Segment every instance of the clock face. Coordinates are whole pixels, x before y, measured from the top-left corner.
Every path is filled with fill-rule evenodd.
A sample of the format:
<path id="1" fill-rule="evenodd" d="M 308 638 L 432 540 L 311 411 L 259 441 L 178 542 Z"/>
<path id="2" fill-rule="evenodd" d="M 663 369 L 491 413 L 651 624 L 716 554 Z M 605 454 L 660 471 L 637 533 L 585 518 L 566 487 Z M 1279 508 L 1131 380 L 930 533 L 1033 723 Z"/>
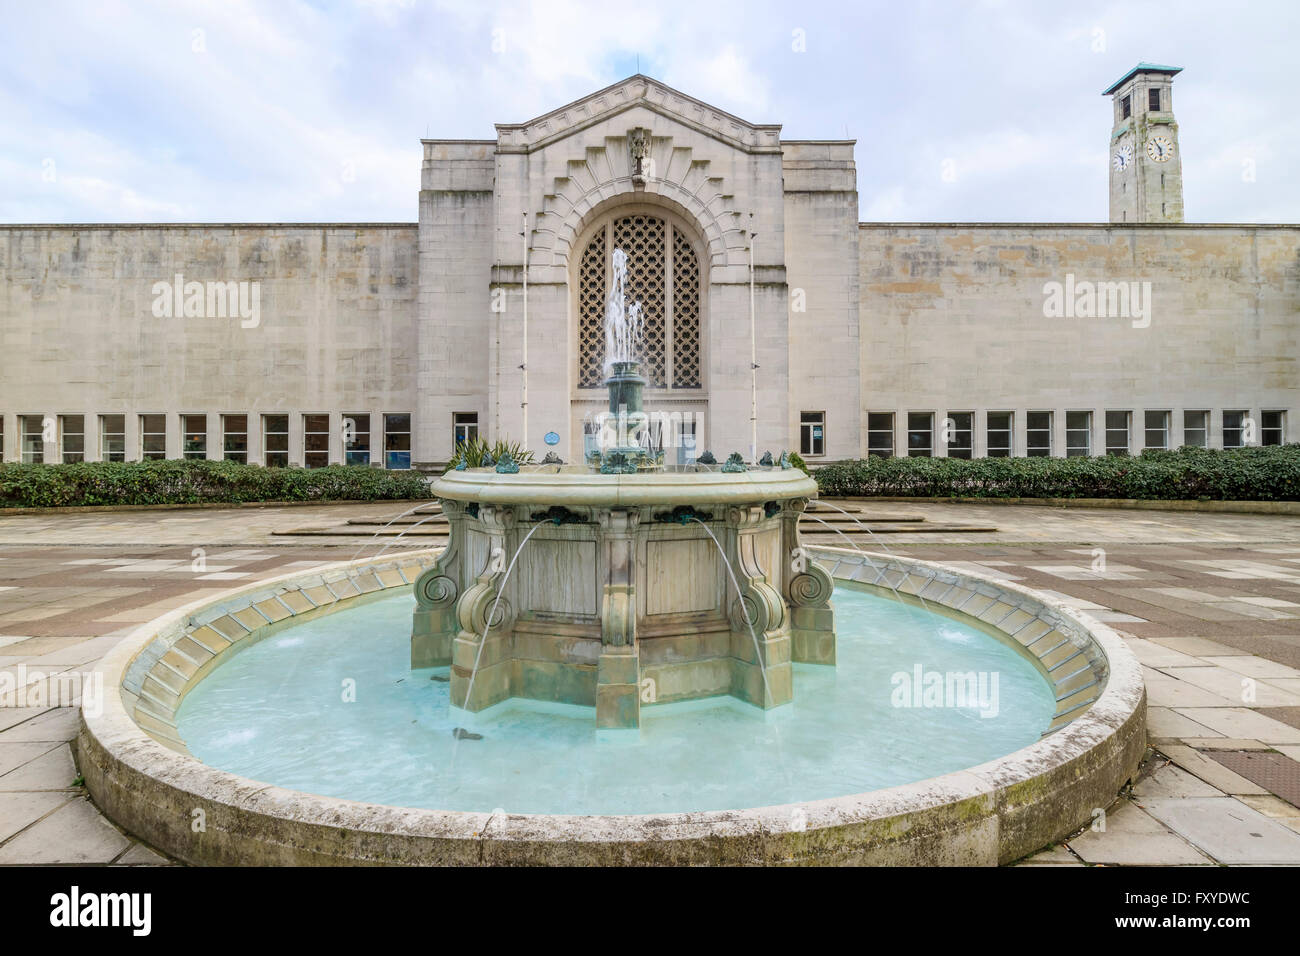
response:
<path id="1" fill-rule="evenodd" d="M 1151 160 L 1158 163 L 1166 162 L 1173 156 L 1174 150 L 1173 142 L 1164 136 L 1155 136 L 1147 141 L 1146 148 L 1147 153 Z"/>
<path id="2" fill-rule="evenodd" d="M 1113 155 L 1113 166 L 1116 171 L 1122 171 L 1128 167 L 1132 161 L 1133 149 L 1131 144 L 1126 144 Z"/>

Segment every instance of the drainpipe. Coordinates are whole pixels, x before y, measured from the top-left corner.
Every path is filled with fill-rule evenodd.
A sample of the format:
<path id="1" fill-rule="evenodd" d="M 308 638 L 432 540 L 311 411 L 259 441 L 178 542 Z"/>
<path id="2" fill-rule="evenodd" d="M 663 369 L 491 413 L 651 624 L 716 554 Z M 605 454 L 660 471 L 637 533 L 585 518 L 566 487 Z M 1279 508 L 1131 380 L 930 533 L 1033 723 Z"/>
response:
<path id="1" fill-rule="evenodd" d="M 756 372 L 759 367 L 756 362 L 756 324 L 755 291 L 754 241 L 757 235 L 751 231 L 749 253 L 750 281 L 751 366 L 751 429 L 750 462 L 757 462 L 757 395 Z"/>
<path id="2" fill-rule="evenodd" d="M 523 213 L 523 257 L 522 300 L 523 320 L 522 361 L 520 367 L 522 374 L 522 393 L 521 397 L 522 425 L 521 445 L 524 449 L 528 449 L 528 373 L 527 369 L 528 357 L 528 246 L 527 214 Z"/>

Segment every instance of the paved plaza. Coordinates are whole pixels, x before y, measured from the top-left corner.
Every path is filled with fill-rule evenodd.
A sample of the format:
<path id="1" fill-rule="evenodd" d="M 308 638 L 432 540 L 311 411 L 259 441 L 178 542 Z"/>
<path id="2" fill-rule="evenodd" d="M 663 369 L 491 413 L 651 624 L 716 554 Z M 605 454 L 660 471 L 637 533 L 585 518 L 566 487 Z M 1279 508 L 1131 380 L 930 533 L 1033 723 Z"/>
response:
<path id="1" fill-rule="evenodd" d="M 1145 668 L 1151 750 L 1136 784 L 1082 833 L 1023 862 L 1027 865 L 1226 865 L 1300 862 L 1300 517 L 1264 515 L 858 501 L 812 511 L 802 527 L 809 541 L 935 560 L 1037 589 L 1087 612 L 1120 631 Z M 76 708 L 59 698 L 58 673 L 84 672 L 131 629 L 175 607 L 271 576 L 331 562 L 444 542 L 436 507 L 401 503 L 368 504 L 36 513 L 0 517 L 0 671 L 10 676 L 0 700 L 0 864 L 158 864 L 166 861 L 104 820 L 79 786 L 70 743 L 76 731 Z M 19 676 L 44 685 L 15 688 Z"/>

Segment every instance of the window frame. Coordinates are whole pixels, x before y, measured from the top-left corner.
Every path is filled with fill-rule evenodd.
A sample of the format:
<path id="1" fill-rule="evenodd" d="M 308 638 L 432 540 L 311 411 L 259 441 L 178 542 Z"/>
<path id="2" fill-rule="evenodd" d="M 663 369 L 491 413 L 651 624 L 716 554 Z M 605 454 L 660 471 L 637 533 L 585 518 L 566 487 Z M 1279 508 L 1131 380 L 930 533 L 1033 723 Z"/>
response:
<path id="1" fill-rule="evenodd" d="M 20 454 L 19 461 L 24 464 L 40 464 L 44 462 L 44 415 L 18 415 L 19 448 Z M 35 447 L 29 451 L 27 443 L 35 435 Z M 38 423 L 35 432 L 30 430 L 32 420 Z"/>
<path id="2" fill-rule="evenodd" d="M 1052 457 L 1055 450 L 1054 425 L 1055 425 L 1054 410 L 1038 410 L 1026 411 L 1025 429 L 1026 439 L 1026 457 Z M 1031 435 L 1046 434 L 1046 445 L 1036 445 L 1031 442 Z M 1034 427 L 1032 423 L 1033 416 L 1046 416 L 1046 427 Z"/>
<path id="3" fill-rule="evenodd" d="M 1222 446 L 1224 450 L 1234 450 L 1250 446 L 1242 444 L 1242 434 L 1246 429 L 1246 422 L 1249 418 L 1249 409 L 1227 409 L 1222 411 Z M 1229 416 L 1240 416 L 1239 424 L 1233 426 L 1228 426 Z M 1236 443 L 1229 444 L 1229 431 L 1236 432 Z"/>
<path id="4" fill-rule="evenodd" d="M 372 463 L 372 414 L 368 412 L 346 412 L 342 414 L 343 428 L 343 435 L 347 436 L 347 423 L 350 419 L 353 423 L 353 442 L 343 441 L 343 465 L 358 467 L 370 467 Z M 360 419 L 364 419 L 365 429 L 360 428 Z M 364 435 L 364 447 L 361 439 Z"/>
<path id="5" fill-rule="evenodd" d="M 1170 410 L 1145 409 L 1143 419 L 1143 449 L 1162 450 L 1169 450 L 1171 438 L 1171 414 Z M 1161 415 L 1161 423 L 1160 427 L 1154 427 L 1150 424 L 1152 415 Z M 1150 437 L 1153 432 L 1162 436 L 1159 444 L 1152 443 Z"/>
<path id="6" fill-rule="evenodd" d="M 248 413 L 223 413 L 220 417 L 220 424 L 222 444 L 222 454 L 223 460 L 247 464 L 249 451 L 248 442 Z M 243 431 L 232 431 L 228 425 L 237 423 L 229 420 L 243 419 Z M 242 448 L 229 448 L 234 438 L 237 446 L 242 435 Z"/>
<path id="7" fill-rule="evenodd" d="M 384 454 L 383 465 L 386 470 L 411 470 L 412 463 L 413 414 L 409 412 L 397 413 L 384 412 L 382 421 L 383 425 Z M 391 448 L 392 438 L 405 435 L 405 448 Z M 394 428 L 390 425 L 390 419 L 398 419 L 406 417 L 406 429 Z M 405 463 L 401 464 L 403 453 L 405 457 Z M 394 460 L 400 463 L 394 467 Z"/>
<path id="8" fill-rule="evenodd" d="M 1094 424 L 1092 410 L 1075 409 L 1065 411 L 1065 432 L 1066 436 L 1065 449 L 1065 457 L 1092 457 L 1093 428 Z M 1071 416 L 1077 416 L 1084 415 L 1087 427 L 1071 426 Z M 1082 446 L 1072 443 L 1072 437 L 1079 435 L 1081 432 L 1086 438 L 1086 444 Z"/>
<path id="9" fill-rule="evenodd" d="M 947 457 L 968 460 L 972 459 L 974 454 L 973 441 L 975 415 L 973 411 L 947 411 L 945 417 L 952 420 L 954 424 L 953 432 L 954 436 L 965 434 L 965 445 L 959 445 L 952 441 L 947 442 L 945 450 Z M 958 416 L 966 416 L 966 428 L 958 427 Z M 954 450 L 960 453 L 954 455 Z"/>
<path id="10" fill-rule="evenodd" d="M 1015 415 L 1014 411 L 985 411 L 985 457 L 1014 457 Z M 1007 415 L 1007 423 L 1005 428 L 994 428 L 991 423 L 991 418 L 996 415 Z M 1006 435 L 1006 446 L 993 444 L 992 437 L 994 433 Z"/>
<path id="11" fill-rule="evenodd" d="M 935 411 L 907 411 L 907 457 L 934 457 L 934 427 Z M 913 446 L 913 435 L 923 435 L 928 435 L 927 445 L 923 448 L 919 445 Z M 913 427 L 913 416 L 928 418 L 928 427 Z"/>
<path id="12" fill-rule="evenodd" d="M 261 445 L 262 449 L 262 460 L 265 467 L 289 467 L 290 427 L 290 413 L 262 413 L 260 418 L 262 437 Z M 273 436 L 283 436 L 283 449 L 271 448 L 268 440 Z M 270 428 L 268 423 L 270 419 L 284 419 L 283 430 Z M 276 444 L 281 444 L 277 439 Z M 272 459 L 273 454 L 277 459 Z"/>
<path id="13" fill-rule="evenodd" d="M 453 455 L 462 443 L 474 441 L 479 437 L 480 432 L 479 413 L 475 411 L 452 412 L 453 444 Z"/>
<path id="14" fill-rule="evenodd" d="M 64 414 L 58 416 L 58 441 L 59 461 L 65 464 L 85 461 L 85 414 Z M 79 440 L 80 450 L 69 450 L 67 446 L 67 438 L 75 436 Z M 67 424 L 69 419 L 76 419 L 80 421 L 80 428 L 74 431 L 68 430 Z"/>
<path id="15" fill-rule="evenodd" d="M 1180 447 L 1193 447 L 1208 448 L 1209 444 L 1211 424 L 1211 412 L 1207 409 L 1192 409 L 1183 411 L 1182 443 Z M 1192 427 L 1188 425 L 1189 416 L 1200 416 L 1201 425 L 1197 427 Z M 1190 432 L 1199 432 L 1201 439 L 1200 443 L 1194 443 L 1187 441 Z"/>
<path id="16" fill-rule="evenodd" d="M 165 460 L 167 456 L 167 432 L 166 413 L 139 413 L 137 418 L 140 440 L 138 452 L 140 461 L 155 460 Z M 146 419 L 162 419 L 162 431 L 146 429 Z M 148 448 L 150 439 L 162 436 L 162 450 L 152 450 Z"/>
<path id="17" fill-rule="evenodd" d="M 332 431 L 330 424 L 330 414 L 326 412 L 303 413 L 300 417 L 303 431 L 303 468 L 321 468 L 330 466 L 330 451 Z M 324 427 L 308 428 L 311 419 L 323 419 Z M 324 448 L 312 448 L 308 446 L 321 444 L 316 436 L 324 435 Z"/>
<path id="18" fill-rule="evenodd" d="M 182 460 L 206 460 L 208 456 L 208 430 L 206 413 L 181 413 L 180 419 L 182 446 Z M 202 447 L 196 449 L 190 447 L 192 440 L 191 435 L 195 436 L 202 435 Z M 191 427 L 191 419 L 200 420 L 203 424 L 202 433 Z"/>
<path id="19" fill-rule="evenodd" d="M 1128 456 L 1132 455 L 1133 442 L 1132 429 L 1133 431 L 1132 410 L 1105 410 L 1104 415 L 1104 432 L 1105 452 L 1106 456 Z M 1112 444 L 1112 434 L 1122 431 L 1124 436 L 1124 443 L 1122 448 L 1118 445 Z M 1113 415 L 1124 415 L 1124 424 L 1122 428 L 1110 425 Z"/>
<path id="20" fill-rule="evenodd" d="M 114 414 L 110 413 L 98 415 L 99 460 L 103 462 L 125 462 L 125 445 L 125 414 Z M 108 427 L 110 419 L 121 419 L 121 431 L 110 431 Z M 108 440 L 113 437 L 118 438 L 120 447 L 118 451 L 111 451 L 108 446 Z"/>
<path id="21" fill-rule="evenodd" d="M 874 456 L 884 458 L 891 458 L 895 456 L 896 452 L 895 444 L 897 435 L 895 431 L 896 419 L 895 411 L 887 412 L 868 412 L 867 419 L 867 457 Z M 885 435 L 888 439 L 887 448 L 883 453 L 872 445 L 872 437 L 879 435 Z M 872 427 L 872 418 L 885 418 L 888 422 L 888 427 Z"/>
<path id="22" fill-rule="evenodd" d="M 1286 409 L 1262 409 L 1260 415 L 1260 423 L 1259 434 L 1261 446 L 1273 446 L 1285 444 L 1286 438 Z M 1277 416 L 1277 425 L 1269 425 L 1267 416 Z M 1270 433 L 1276 433 L 1276 440 L 1270 440 Z"/>
<path id="23" fill-rule="evenodd" d="M 806 458 L 821 458 L 825 457 L 827 429 L 826 412 L 815 410 L 800 410 L 800 456 Z M 815 433 L 816 428 L 820 428 L 820 435 Z M 812 450 L 816 444 L 819 450 Z"/>

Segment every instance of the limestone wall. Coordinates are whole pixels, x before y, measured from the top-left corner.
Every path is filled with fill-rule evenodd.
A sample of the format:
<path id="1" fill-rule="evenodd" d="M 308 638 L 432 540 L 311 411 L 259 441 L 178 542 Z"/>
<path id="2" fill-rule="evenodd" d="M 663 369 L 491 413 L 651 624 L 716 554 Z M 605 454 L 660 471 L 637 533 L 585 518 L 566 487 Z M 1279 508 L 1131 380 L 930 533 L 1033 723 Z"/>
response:
<path id="1" fill-rule="evenodd" d="M 416 343 L 417 249 L 415 224 L 257 225 L 196 225 L 0 226 L 0 363 L 0 413 L 4 414 L 5 461 L 19 459 L 18 415 L 85 415 L 87 458 L 97 458 L 96 415 L 125 414 L 127 460 L 139 457 L 139 414 L 167 413 L 168 456 L 180 457 L 179 413 L 205 413 L 208 417 L 207 457 L 221 457 L 220 413 L 249 414 L 250 460 L 260 460 L 260 414 L 290 414 L 290 461 L 302 461 L 302 413 L 331 413 L 331 461 L 342 461 L 342 413 L 371 413 L 373 430 L 384 413 L 413 413 Z M 247 283 L 244 313 L 223 309 L 220 297 L 193 299 L 190 316 L 178 316 L 155 284 L 175 285 L 178 273 L 185 283 Z M 46 460 L 57 460 L 58 444 L 45 445 Z"/>
<path id="2" fill-rule="evenodd" d="M 1053 410 L 1053 454 L 1065 451 L 1065 411 L 1091 409 L 1094 454 L 1104 447 L 1104 411 L 1132 411 L 1134 451 L 1141 447 L 1143 410 L 1169 410 L 1174 447 L 1181 443 L 1184 410 L 1211 411 L 1210 446 L 1222 446 L 1223 410 L 1285 410 L 1289 441 L 1300 440 L 1295 416 L 1300 408 L 1300 226 L 1017 224 L 862 224 L 860 230 L 862 411 L 895 412 L 895 450 L 906 447 L 906 412 L 934 411 L 936 426 L 949 411 L 975 412 L 975 454 L 982 454 L 986 411 L 1015 411 L 1016 454 L 1025 453 L 1025 411 Z M 1044 314 L 1045 282 L 1067 283 L 1071 282 L 1150 282 L 1150 319 L 1118 317 L 1049 317 Z"/>

